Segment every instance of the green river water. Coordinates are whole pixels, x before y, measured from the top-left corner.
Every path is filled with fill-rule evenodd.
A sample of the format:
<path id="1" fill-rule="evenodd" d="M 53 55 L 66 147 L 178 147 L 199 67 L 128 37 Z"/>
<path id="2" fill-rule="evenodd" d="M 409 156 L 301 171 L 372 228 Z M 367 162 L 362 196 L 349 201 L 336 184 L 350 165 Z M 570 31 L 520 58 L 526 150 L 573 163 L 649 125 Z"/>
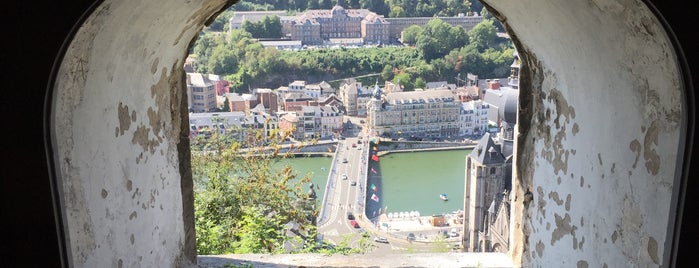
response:
<path id="1" fill-rule="evenodd" d="M 418 211 L 423 215 L 428 215 L 449 213 L 463 208 L 464 189 L 465 159 L 470 150 L 451 150 L 447 151 L 416 152 L 404 153 L 392 153 L 381 157 L 375 178 L 379 180 L 382 188 L 380 192 L 381 207 L 387 208 L 389 212 Z M 300 157 L 284 160 L 300 175 L 310 173 L 312 182 L 318 186 L 317 194 L 318 200 L 322 200 L 329 170 L 331 165 L 332 157 Z M 450 201 L 443 201 L 438 197 L 442 192 L 448 195 Z M 367 201 L 368 205 L 374 201 Z"/>

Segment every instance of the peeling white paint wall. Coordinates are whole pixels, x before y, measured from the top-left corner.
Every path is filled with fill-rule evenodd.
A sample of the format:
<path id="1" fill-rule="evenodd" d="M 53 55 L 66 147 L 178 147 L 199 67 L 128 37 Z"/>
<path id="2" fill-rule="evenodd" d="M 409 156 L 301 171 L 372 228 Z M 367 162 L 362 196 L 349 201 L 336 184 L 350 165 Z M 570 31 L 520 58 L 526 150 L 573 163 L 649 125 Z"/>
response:
<path id="1" fill-rule="evenodd" d="M 55 88 L 55 104 L 53 113 L 54 140 L 60 169 L 59 176 L 63 186 L 63 200 L 73 265 L 77 267 L 172 267 L 185 266 L 192 261 L 185 251 L 186 235 L 181 184 L 180 158 L 177 146 L 180 141 L 182 83 L 182 67 L 190 41 L 201 29 L 205 20 L 223 7 L 226 1 L 177 1 L 106 1 L 96 9 L 79 30 L 72 42 L 60 67 Z"/>
<path id="2" fill-rule="evenodd" d="M 544 0 L 520 2 L 492 0 L 487 2 L 499 11 L 523 46 L 519 49 L 527 56 L 532 89 L 520 92 L 531 97 L 520 106 L 532 112 L 531 118 L 520 117 L 519 121 L 531 127 L 518 142 L 519 175 L 523 181 L 520 193 L 531 192 L 531 202 L 524 208 L 521 220 L 526 241 L 521 250 L 523 265 L 538 267 L 654 267 L 663 265 L 666 240 L 672 237 L 667 232 L 671 216 L 672 195 L 681 134 L 681 86 L 677 61 L 670 43 L 658 21 L 641 1 L 552 1 Z"/>
<path id="3" fill-rule="evenodd" d="M 664 266 L 672 192 L 681 134 L 681 88 L 674 51 L 658 22 L 641 1 L 566 1 L 544 0 L 520 1 L 487 0 L 503 17 L 521 44 L 520 54 L 529 68 L 522 71 L 532 85 L 531 94 L 521 108 L 535 117 L 518 119 L 529 128 L 519 139 L 518 174 L 521 178 L 515 193 L 514 229 L 521 230 L 511 253 L 527 267 L 591 267 Z M 193 247 L 184 205 L 191 196 L 182 192 L 181 179 L 187 171 L 180 168 L 183 150 L 178 148 L 181 136 L 182 67 L 188 45 L 209 18 L 226 5 L 224 0 L 196 1 L 137 0 L 133 1 L 105 1 L 90 16 L 73 39 L 60 67 L 54 91 L 53 138 L 62 189 L 64 214 L 73 265 L 77 267 L 111 267 L 134 266 L 156 267 L 189 266 L 193 260 L 187 251 Z"/>

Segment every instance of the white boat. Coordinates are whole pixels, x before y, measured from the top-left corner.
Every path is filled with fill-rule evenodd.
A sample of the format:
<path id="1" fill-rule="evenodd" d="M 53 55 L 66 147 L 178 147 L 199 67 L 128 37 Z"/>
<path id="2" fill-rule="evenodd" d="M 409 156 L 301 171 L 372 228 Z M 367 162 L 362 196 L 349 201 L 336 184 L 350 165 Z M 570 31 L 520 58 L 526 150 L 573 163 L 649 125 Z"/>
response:
<path id="1" fill-rule="evenodd" d="M 448 201 L 448 198 L 446 194 L 445 193 L 441 193 L 443 194 L 440 194 L 439 198 L 440 196 L 440 200 L 441 199 L 445 201 Z"/>

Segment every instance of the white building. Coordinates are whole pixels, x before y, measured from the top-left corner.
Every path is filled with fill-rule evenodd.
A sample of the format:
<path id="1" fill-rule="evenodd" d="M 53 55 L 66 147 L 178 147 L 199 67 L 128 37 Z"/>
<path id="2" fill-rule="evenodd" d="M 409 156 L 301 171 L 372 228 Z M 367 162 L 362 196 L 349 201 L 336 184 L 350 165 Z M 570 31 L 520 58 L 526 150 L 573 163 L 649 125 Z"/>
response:
<path id="1" fill-rule="evenodd" d="M 331 106 L 303 106 L 299 118 L 298 127 L 303 128 L 304 138 L 319 138 L 332 136 L 342 130 L 343 114 L 337 107 Z"/>
<path id="2" fill-rule="evenodd" d="M 230 134 L 234 134 L 236 129 L 240 129 L 245 119 L 245 112 L 221 112 L 219 113 L 189 113 L 190 133 L 190 138 L 201 136 L 208 138 L 211 134 L 216 133 L 223 135 Z"/>
<path id="3" fill-rule="evenodd" d="M 460 135 L 462 136 L 466 135 L 483 134 L 484 131 L 487 130 L 489 120 L 488 119 L 488 112 L 491 105 L 480 100 L 476 100 L 462 103 L 460 114 Z"/>
<path id="4" fill-rule="evenodd" d="M 215 87 L 215 83 L 208 78 L 208 76 L 198 73 L 186 73 L 187 94 L 190 112 L 198 113 L 209 112 L 216 108 L 217 101 Z"/>

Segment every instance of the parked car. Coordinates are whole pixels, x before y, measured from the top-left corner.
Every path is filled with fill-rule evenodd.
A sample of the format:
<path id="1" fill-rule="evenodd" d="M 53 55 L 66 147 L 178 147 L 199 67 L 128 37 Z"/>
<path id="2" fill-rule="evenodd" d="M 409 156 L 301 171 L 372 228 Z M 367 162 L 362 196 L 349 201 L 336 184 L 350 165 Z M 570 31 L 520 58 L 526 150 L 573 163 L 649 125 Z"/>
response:
<path id="1" fill-rule="evenodd" d="M 375 243 L 376 242 L 383 243 L 389 243 L 388 239 L 384 237 L 378 236 L 374 238 Z"/>
<path id="2" fill-rule="evenodd" d="M 364 229 L 361 228 L 360 227 L 359 232 L 362 236 L 363 237 L 367 238 L 371 235 Z"/>
<path id="3" fill-rule="evenodd" d="M 407 240 L 409 241 L 413 241 L 417 238 L 416 237 L 414 233 L 409 233 L 407 236 Z"/>

